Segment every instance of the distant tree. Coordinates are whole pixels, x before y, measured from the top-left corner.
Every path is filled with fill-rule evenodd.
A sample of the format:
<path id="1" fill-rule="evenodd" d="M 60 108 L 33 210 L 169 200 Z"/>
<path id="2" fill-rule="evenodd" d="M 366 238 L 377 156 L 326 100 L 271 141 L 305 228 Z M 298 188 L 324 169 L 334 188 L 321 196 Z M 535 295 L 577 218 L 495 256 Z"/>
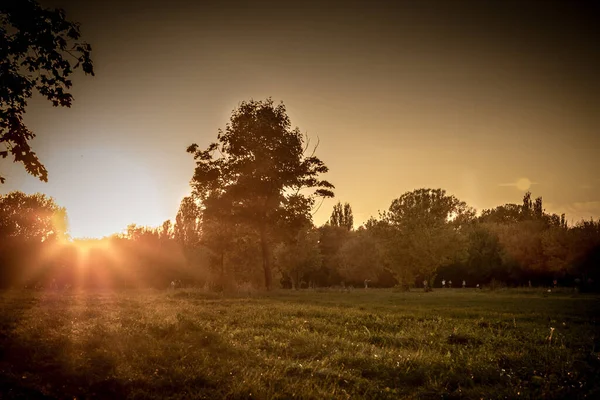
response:
<path id="1" fill-rule="evenodd" d="M 47 181 L 47 170 L 30 147 L 29 141 L 35 137 L 34 133 L 25 126 L 23 118 L 28 99 L 32 96 L 34 89 L 56 106 L 70 107 L 74 97 L 67 91 L 73 86 L 69 78 L 75 69 L 81 67 L 85 74 L 94 75 L 92 62 L 90 58 L 91 45 L 80 41 L 79 24 L 66 20 L 65 11 L 42 8 L 35 0 L 1 0 L 0 5 L 0 146 L 0 158 L 7 158 L 9 154 L 13 156 L 14 162 L 22 162 L 27 172 L 43 181 Z M 4 182 L 6 178 L 0 177 L 0 183 Z"/>
<path id="2" fill-rule="evenodd" d="M 342 202 L 339 202 L 334 206 L 329 222 L 332 226 L 344 227 L 349 231 L 353 229 L 353 225 L 354 223 L 353 218 L 352 209 L 349 203 L 345 203 L 342 207 Z"/>
<path id="3" fill-rule="evenodd" d="M 544 213 L 542 197 L 541 196 L 536 198 L 534 203 L 533 204 L 533 218 L 538 219 L 542 219 L 544 215 Z"/>
<path id="4" fill-rule="evenodd" d="M 333 185 L 319 178 L 320 174 L 326 173 L 328 169 L 323 162 L 313 154 L 305 155 L 309 144 L 298 128 L 293 130 L 283 102 L 276 107 L 270 98 L 264 101 L 245 101 L 234 111 L 224 131 L 220 130 L 216 142 L 209 145 L 207 149 L 202 150 L 194 143 L 186 150 L 193 155 L 197 165 L 191 183 L 193 194 L 207 210 L 253 227 L 260 234 L 260 239 L 265 285 L 269 290 L 272 286 L 271 250 L 273 233 L 285 225 L 300 226 L 310 220 L 310 211 L 317 197 L 333 197 Z M 306 189 L 314 189 L 311 193 L 306 194 Z"/>
<path id="5" fill-rule="evenodd" d="M 522 206 L 515 204 L 505 204 L 492 209 L 487 209 L 483 210 L 481 215 L 478 221 L 488 223 L 502 223 L 507 224 L 519 222 L 522 218 L 523 213 Z"/>
<path id="6" fill-rule="evenodd" d="M 541 242 L 547 271 L 554 277 L 562 277 L 571 272 L 574 261 L 573 252 L 569 251 L 572 244 L 568 229 L 560 225 L 558 226 L 551 226 L 541 233 Z"/>
<path id="7" fill-rule="evenodd" d="M 570 231 L 571 237 L 571 249 L 573 261 L 573 265 L 574 273 L 585 282 L 590 278 L 592 282 L 592 285 L 596 284 L 596 288 L 600 287 L 600 268 L 597 267 L 600 265 L 600 220 L 595 220 L 591 219 L 579 221 Z"/>
<path id="8" fill-rule="evenodd" d="M 356 232 L 354 232 L 350 240 L 345 243 L 341 250 L 341 265 L 340 272 L 347 282 L 353 282 L 361 284 L 366 280 L 371 281 L 376 281 L 378 277 L 384 269 L 384 256 L 382 252 L 381 245 L 367 229 L 361 228 Z"/>
<path id="9" fill-rule="evenodd" d="M 320 267 L 321 257 L 318 244 L 319 238 L 319 232 L 312 227 L 308 226 L 303 229 L 299 230 L 297 234 L 289 240 L 278 245 L 275 249 L 275 257 L 276 263 L 282 273 L 290 278 L 293 289 L 298 289 L 303 278 Z"/>
<path id="10" fill-rule="evenodd" d="M 129 240 L 141 242 L 142 241 L 151 241 L 157 243 L 160 237 L 160 231 L 146 226 L 140 226 L 134 223 L 128 225 L 126 229 L 125 238 L 129 239 Z"/>
<path id="11" fill-rule="evenodd" d="M 468 238 L 466 264 L 468 273 L 471 277 L 479 282 L 488 282 L 494 278 L 498 279 L 505 278 L 503 269 L 503 250 L 497 232 L 493 229 L 495 224 L 478 224 L 472 227 L 468 233 Z"/>
<path id="12" fill-rule="evenodd" d="M 9 237 L 14 237 L 22 240 L 42 242 L 52 239 L 64 238 L 67 233 L 67 219 L 66 210 L 55 203 L 54 199 L 43 194 L 38 193 L 29 195 L 19 191 L 14 191 L 4 195 L 0 195 L 0 241 Z"/>
<path id="13" fill-rule="evenodd" d="M 503 264 L 506 269 L 506 278 L 514 283 L 518 283 L 531 279 L 541 279 L 547 273 L 546 262 L 542 240 L 542 235 L 546 227 L 543 221 L 533 220 L 525 220 L 518 223 L 507 225 L 499 225 L 495 227 L 502 249 Z"/>
<path id="14" fill-rule="evenodd" d="M 456 261 L 464 247 L 464 238 L 459 232 L 474 220 L 475 211 L 465 203 L 441 189 L 419 189 L 404 194 L 399 198 L 393 201 L 388 211 L 382 215 L 388 224 L 394 229 L 393 241 L 395 249 L 393 263 L 391 267 L 392 271 L 397 273 L 398 281 L 401 282 L 401 276 L 406 274 L 406 270 L 413 270 L 414 274 L 423 277 L 432 286 L 435 278 L 437 269 L 442 265 Z"/>
<path id="15" fill-rule="evenodd" d="M 523 198 L 522 213 L 522 219 L 527 220 L 531 218 L 533 213 L 533 206 L 531 198 L 531 192 L 527 191 L 524 196 Z"/>
<path id="16" fill-rule="evenodd" d="M 22 284 L 28 279 L 37 279 L 42 277 L 53 261 L 50 256 L 56 255 L 63 242 L 57 239 L 67 238 L 67 219 L 65 209 L 58 206 L 52 198 L 38 193 L 30 195 L 16 191 L 0 196 L 0 287 L 7 287 L 14 284 Z"/>
<path id="17" fill-rule="evenodd" d="M 173 231 L 175 240 L 179 242 L 185 249 L 191 249 L 197 246 L 200 240 L 201 215 L 201 211 L 200 209 L 191 196 L 185 196 L 180 203 L 180 207 L 176 216 L 176 220 Z"/>
<path id="18" fill-rule="evenodd" d="M 174 239 L 174 227 L 171 221 L 172 220 L 165 220 L 162 225 L 160 231 L 160 235 L 161 239 L 166 240 Z"/>
<path id="19" fill-rule="evenodd" d="M 320 285 L 327 286 L 340 284 L 342 278 L 340 274 L 341 262 L 341 250 L 343 246 L 349 239 L 351 233 L 345 227 L 333 226 L 328 223 L 318 228 L 319 234 L 319 247 L 322 258 L 321 266 L 318 272 L 315 273 L 314 280 Z"/>

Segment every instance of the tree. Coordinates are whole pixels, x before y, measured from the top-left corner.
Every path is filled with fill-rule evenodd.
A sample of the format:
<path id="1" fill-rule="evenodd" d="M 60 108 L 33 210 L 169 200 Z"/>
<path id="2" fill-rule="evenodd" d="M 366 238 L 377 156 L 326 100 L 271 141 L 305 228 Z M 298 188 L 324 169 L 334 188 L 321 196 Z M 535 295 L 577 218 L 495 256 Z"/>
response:
<path id="1" fill-rule="evenodd" d="M 27 276 L 36 277 L 43 274 L 52 261 L 50 256 L 55 254 L 59 247 L 58 239 L 66 239 L 67 223 L 66 209 L 58 206 L 52 198 L 38 193 L 30 195 L 16 191 L 0 196 L 0 287 L 6 287 L 13 284 L 22 283 Z"/>
<path id="2" fill-rule="evenodd" d="M 311 226 L 307 226 L 302 229 L 289 241 L 279 244 L 275 250 L 275 258 L 278 266 L 282 273 L 288 276 L 291 280 L 293 289 L 300 288 L 301 280 L 311 272 L 316 270 L 321 265 L 321 256 L 318 245 L 319 239 L 319 232 Z"/>
<path id="3" fill-rule="evenodd" d="M 321 286 L 328 286 L 334 284 L 339 284 L 342 278 L 339 273 L 341 265 L 341 250 L 343 246 L 349 238 L 351 233 L 346 228 L 325 224 L 318 228 L 320 236 L 319 239 L 319 247 L 322 258 L 320 270 L 315 272 L 314 280 Z"/>
<path id="4" fill-rule="evenodd" d="M 356 232 L 354 232 L 352 238 L 345 243 L 341 250 L 341 258 L 342 262 L 340 271 L 342 276 L 348 281 L 354 282 L 362 284 L 364 280 L 375 281 L 384 268 L 384 260 L 380 245 L 367 229 L 361 228 Z"/>
<path id="5" fill-rule="evenodd" d="M 175 240 L 181 244 L 184 248 L 189 249 L 196 247 L 199 243 L 200 239 L 201 213 L 200 209 L 191 196 L 185 196 L 180 203 L 180 207 L 176 216 L 176 220 L 173 231 Z"/>
<path id="6" fill-rule="evenodd" d="M 65 237 L 67 232 L 67 219 L 66 210 L 55 203 L 54 199 L 43 194 L 38 193 L 29 195 L 19 191 L 14 191 L 4 195 L 0 195 L 0 237 L 4 240 L 9 237 L 14 237 L 26 241 L 44 242 L 53 238 L 59 239 Z"/>
<path id="7" fill-rule="evenodd" d="M 497 233 L 502 249 L 503 264 L 506 270 L 506 278 L 516 283 L 531 279 L 535 280 L 543 277 L 546 273 L 546 263 L 542 243 L 542 234 L 546 228 L 543 221 L 531 220 L 525 220 L 520 222 L 508 225 L 499 225 L 494 228 Z"/>
<path id="8" fill-rule="evenodd" d="M 160 238 L 165 241 L 169 240 L 174 239 L 174 227 L 171 221 L 172 220 L 165 220 L 162 225 L 159 232 Z"/>
<path id="9" fill-rule="evenodd" d="M 197 165 L 191 183 L 193 194 L 205 208 L 221 218 L 234 220 L 252 227 L 259 232 L 265 285 L 269 290 L 272 286 L 271 257 L 272 236 L 280 228 L 294 226 L 298 227 L 310 220 L 310 212 L 317 197 L 333 197 L 333 185 L 318 177 L 329 170 L 324 163 L 313 154 L 306 154 L 310 143 L 297 127 L 293 130 L 283 102 L 276 107 L 270 98 L 264 101 L 244 101 L 232 113 L 231 119 L 224 130 L 219 130 L 217 141 L 202 150 L 194 143 L 186 150 L 193 155 Z"/>
<path id="10" fill-rule="evenodd" d="M 90 55 L 92 46 L 80 40 L 79 24 L 66 20 L 64 10 L 43 9 L 35 0 L 1 0 L 0 5 L 0 146 L 0 158 L 7 158 L 10 153 L 14 162 L 22 162 L 27 172 L 43 181 L 47 181 L 47 171 L 28 142 L 35 137 L 34 133 L 25 126 L 23 119 L 27 102 L 35 90 L 50 101 L 55 106 L 71 107 L 73 96 L 67 91 L 73 86 L 69 76 L 79 67 L 87 74 L 95 75 Z M 0 175 L 0 183 L 5 182 L 4 178 Z"/>
<path id="11" fill-rule="evenodd" d="M 475 211 L 465 203 L 441 189 L 418 189 L 407 193 L 392 202 L 388 212 L 384 213 L 383 217 L 393 230 L 393 241 L 394 251 L 392 270 L 396 273 L 398 281 L 402 283 L 401 275 L 418 275 L 429 281 L 431 287 L 435 278 L 437 269 L 442 265 L 456 261 L 460 253 L 465 247 L 463 243 L 465 238 L 459 232 L 475 219 Z M 414 274 L 407 274 L 406 270 L 413 270 Z"/>
<path id="12" fill-rule="evenodd" d="M 508 204 L 502 205 L 492 209 L 484 209 L 480 217 L 479 216 L 479 221 L 485 223 L 501 223 L 506 224 L 515 223 L 519 222 L 522 218 L 522 206 L 515 204 Z"/>
<path id="13" fill-rule="evenodd" d="M 567 228 L 562 226 L 551 226 L 543 232 L 541 238 L 544 257 L 546 261 L 546 268 L 554 277 L 563 276 L 567 274 L 574 261 L 573 257 L 573 253 L 569 251 L 570 241 L 569 232 Z"/>
<path id="14" fill-rule="evenodd" d="M 498 279 L 500 274 L 502 274 L 502 256 L 503 252 L 498 235 L 493 228 L 495 224 L 481 223 L 472 227 L 469 231 L 466 263 L 467 271 L 471 277 L 479 281 L 488 281 L 494 278 Z"/>
<path id="15" fill-rule="evenodd" d="M 251 241 L 252 235 L 240 225 L 229 219 L 220 219 L 216 216 L 211 214 L 211 209 L 204 211 L 202 223 L 202 229 L 201 244 L 210 250 L 211 260 L 211 264 L 214 271 L 218 273 L 220 286 L 230 283 L 226 279 L 229 261 L 235 257 L 234 253 L 239 252 L 247 247 L 247 243 Z"/>
<path id="16" fill-rule="evenodd" d="M 542 219 L 544 215 L 543 202 L 542 198 L 541 196 L 536 198 L 534 203 L 533 204 L 533 217 L 536 219 Z"/>
<path id="17" fill-rule="evenodd" d="M 342 202 L 339 202 L 334 206 L 329 222 L 332 226 L 344 227 L 349 231 L 353 229 L 353 218 L 352 209 L 349 203 L 345 203 L 342 207 Z"/>
<path id="18" fill-rule="evenodd" d="M 524 196 L 523 198 L 522 215 L 522 219 L 527 220 L 531 218 L 533 210 L 533 206 L 531 198 L 531 192 L 527 191 Z"/>

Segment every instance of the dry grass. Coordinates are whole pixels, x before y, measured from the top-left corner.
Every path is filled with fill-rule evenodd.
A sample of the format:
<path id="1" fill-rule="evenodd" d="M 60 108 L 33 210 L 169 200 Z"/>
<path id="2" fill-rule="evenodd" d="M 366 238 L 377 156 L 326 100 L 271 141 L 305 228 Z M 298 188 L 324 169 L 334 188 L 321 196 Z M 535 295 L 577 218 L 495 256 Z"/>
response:
<path id="1" fill-rule="evenodd" d="M 222 295 L 192 290 L 77 293 L 56 293 L 4 292 L 0 294 L 0 399 L 25 398 L 154 398 L 158 399 L 209 398 L 576 398 L 600 396 L 599 330 L 596 319 L 600 312 L 599 298 L 568 293 L 519 292 L 513 291 L 489 292 L 457 289 L 420 293 L 399 293 L 386 290 L 358 290 L 348 293 L 321 291 L 257 293 L 250 295 Z"/>

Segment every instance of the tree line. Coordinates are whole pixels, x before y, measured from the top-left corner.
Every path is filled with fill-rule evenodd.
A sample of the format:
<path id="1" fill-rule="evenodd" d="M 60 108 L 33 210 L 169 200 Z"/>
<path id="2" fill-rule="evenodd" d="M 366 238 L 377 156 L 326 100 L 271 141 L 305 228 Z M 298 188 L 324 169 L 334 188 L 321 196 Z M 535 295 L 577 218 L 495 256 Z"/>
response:
<path id="1" fill-rule="evenodd" d="M 232 289 L 239 285 L 293 288 L 347 286 L 399 287 L 405 289 L 422 286 L 425 280 L 430 287 L 439 287 L 441 278 L 459 283 L 465 280 L 468 286 L 498 284 L 517 286 L 528 284 L 550 286 L 555 279 L 563 286 L 578 286 L 583 290 L 594 290 L 599 277 L 600 221 L 584 220 L 569 227 L 564 216 L 545 213 L 539 196 L 532 205 L 530 192 L 524 195 L 523 204 L 507 204 L 483 211 L 478 217 L 472 208 L 440 189 L 419 189 L 407 193 L 392 201 L 388 210 L 354 230 L 352 208 L 348 203 L 335 205 L 329 221 L 318 228 L 313 224 L 299 225 L 284 235 L 269 237 L 273 282 L 267 286 L 260 233 L 250 225 L 232 222 L 222 225 L 205 218 L 202 209 L 191 195 L 183 199 L 174 222 L 166 221 L 159 227 L 128 226 L 126 232 L 101 239 L 84 239 L 68 240 L 66 211 L 44 194 L 27 195 L 16 191 L 0 197 L 0 281 L 3 287 L 33 287 L 131 288 L 144 287 L 165 288 L 175 279 L 186 285 L 222 290 Z"/>
<path id="2" fill-rule="evenodd" d="M 232 122 L 218 136 L 218 142 L 200 151 L 195 144 L 187 149 L 197 161 L 192 181 L 192 194 L 182 200 L 174 222 L 167 220 L 159 227 L 128 226 L 126 232 L 102 239 L 69 240 L 67 211 L 43 194 L 27 195 L 18 191 L 0 196 L 0 278 L 3 286 L 112 288 L 145 287 L 166 288 L 172 281 L 219 290 L 227 290 L 240 286 L 297 288 L 343 286 L 410 287 L 439 287 L 441 279 L 467 282 L 467 286 L 484 285 L 551 285 L 555 279 L 562 285 L 577 285 L 583 290 L 595 290 L 599 277 L 600 221 L 584 220 L 569 226 L 564 215 L 549 214 L 544 210 L 542 198 L 533 199 L 530 192 L 525 193 L 521 204 L 505 204 L 480 213 L 443 189 L 419 189 L 408 192 L 393 200 L 388 209 L 355 229 L 351 204 L 337 203 L 328 222 L 319 227 L 314 225 L 311 213 L 318 198 L 333 197 L 333 184 L 319 178 L 328 171 L 298 129 L 291 129 L 283 105 L 276 105 L 270 100 L 245 102 L 232 114 Z"/>

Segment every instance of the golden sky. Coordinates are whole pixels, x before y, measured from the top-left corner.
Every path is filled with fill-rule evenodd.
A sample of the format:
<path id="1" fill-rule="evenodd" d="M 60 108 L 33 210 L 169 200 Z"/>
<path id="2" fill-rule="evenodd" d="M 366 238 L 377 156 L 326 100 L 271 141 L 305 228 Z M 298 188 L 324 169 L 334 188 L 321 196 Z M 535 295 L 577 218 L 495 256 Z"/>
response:
<path id="1" fill-rule="evenodd" d="M 83 37 L 92 44 L 96 77 L 75 76 L 72 109 L 57 109 L 36 97 L 30 102 L 25 121 L 38 136 L 32 144 L 49 171 L 49 184 L 26 175 L 22 165 L 0 160 L 0 167 L 7 180 L 0 191 L 46 192 L 68 209 L 72 236 L 102 236 L 123 230 L 130 223 L 155 226 L 175 216 L 181 198 L 187 194 L 195 163 L 185 150 L 193 141 L 203 146 L 216 139 L 217 129 L 225 126 L 233 109 L 243 100 L 271 98 L 285 103 L 293 124 L 321 143 L 316 154 L 331 168 L 327 178 L 336 186 L 336 199 L 325 201 L 314 217 L 318 226 L 328 218 L 335 201 L 351 202 L 358 225 L 387 206 L 404 192 L 423 187 L 442 188 L 480 210 L 509 202 L 519 203 L 528 185 L 534 197 L 543 196 L 547 212 L 567 213 L 568 221 L 600 216 L 600 105 L 598 7 L 589 2 L 343 1 L 338 3 L 263 1 L 88 1 L 43 1 L 44 5 L 64 7 L 69 18 L 81 22 Z"/>

